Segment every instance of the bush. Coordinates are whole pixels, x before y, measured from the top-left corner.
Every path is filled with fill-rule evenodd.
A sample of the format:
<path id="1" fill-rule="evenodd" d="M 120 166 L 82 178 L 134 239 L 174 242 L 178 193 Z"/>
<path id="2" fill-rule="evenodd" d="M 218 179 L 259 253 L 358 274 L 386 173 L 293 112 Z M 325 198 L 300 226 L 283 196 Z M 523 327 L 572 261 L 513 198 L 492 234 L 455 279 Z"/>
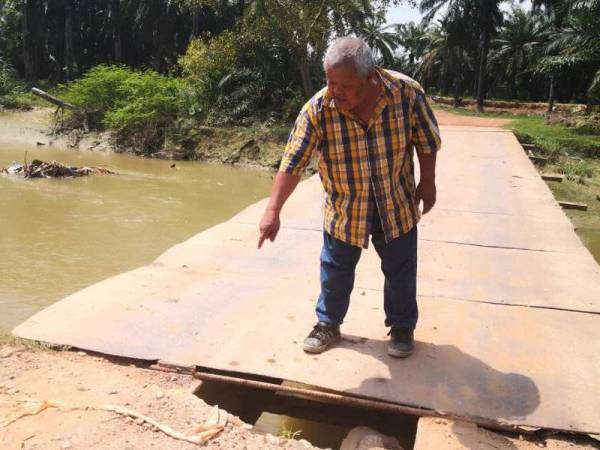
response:
<path id="1" fill-rule="evenodd" d="M 207 118 L 208 123 L 214 125 L 224 125 L 239 122 L 243 123 L 245 119 L 256 114 L 260 109 L 264 102 L 266 89 L 266 85 L 260 74 L 251 71 L 247 69 L 241 69 L 233 72 L 227 75 L 219 82 L 218 86 L 217 97 L 212 108 Z"/>
<path id="2" fill-rule="evenodd" d="M 23 86 L 17 81 L 16 74 L 14 70 L 9 63 L 0 58 L 0 108 L 15 109 L 27 108 L 30 106 L 21 98 L 23 94 Z"/>
<path id="3" fill-rule="evenodd" d="M 67 111 L 67 115 L 61 118 L 61 124 L 67 128 L 82 128 L 87 125 L 91 129 L 102 129 L 104 125 L 104 119 L 107 112 L 116 109 L 127 101 L 129 96 L 122 87 L 125 83 L 135 72 L 128 68 L 121 66 L 100 65 L 91 69 L 81 78 L 67 85 L 64 97 L 66 101 L 74 105 L 78 109 L 74 111 Z"/>
<path id="4" fill-rule="evenodd" d="M 80 110 L 69 113 L 62 123 L 69 127 L 81 127 L 85 124 L 91 128 L 101 129 L 105 127 L 116 131 L 118 143 L 131 146 L 139 153 L 153 153 L 163 146 L 168 129 L 184 109 L 184 96 L 182 92 L 183 86 L 179 80 L 161 75 L 150 70 L 141 72 L 132 70 L 125 67 L 107 66 L 102 65 L 92 69 L 82 78 L 70 84 L 65 95 L 66 99 Z"/>
<path id="5" fill-rule="evenodd" d="M 575 118 L 572 120 L 571 125 L 578 133 L 583 134 L 594 134 L 600 136 L 600 114 L 587 114 Z"/>
<path id="6" fill-rule="evenodd" d="M 207 40 L 195 39 L 191 41 L 184 55 L 178 59 L 178 63 L 184 76 L 188 81 L 194 92 L 195 104 L 189 105 L 190 113 L 194 115 L 201 114 L 206 114 L 211 110 L 219 95 L 219 84 L 223 78 L 234 71 L 237 60 L 237 52 L 235 42 L 235 36 L 231 31 L 226 31 L 213 38 L 209 36 Z"/>
<path id="7" fill-rule="evenodd" d="M 572 180 L 587 178 L 591 178 L 593 175 L 593 170 L 591 166 L 587 161 L 583 160 L 577 161 L 569 160 L 559 166 L 559 171 L 566 175 L 567 179 Z"/>

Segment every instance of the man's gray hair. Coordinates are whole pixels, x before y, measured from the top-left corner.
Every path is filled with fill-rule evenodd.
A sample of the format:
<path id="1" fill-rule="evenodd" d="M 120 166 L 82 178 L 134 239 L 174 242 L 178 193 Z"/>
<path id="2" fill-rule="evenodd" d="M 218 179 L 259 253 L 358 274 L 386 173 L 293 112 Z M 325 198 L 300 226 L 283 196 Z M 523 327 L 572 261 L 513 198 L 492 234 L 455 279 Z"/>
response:
<path id="1" fill-rule="evenodd" d="M 371 73 L 375 66 L 375 61 L 372 53 L 366 42 L 359 38 L 351 36 L 336 38 L 329 47 L 325 55 L 323 65 L 325 70 L 344 64 L 349 64 L 353 66 L 360 77 L 365 78 Z"/>

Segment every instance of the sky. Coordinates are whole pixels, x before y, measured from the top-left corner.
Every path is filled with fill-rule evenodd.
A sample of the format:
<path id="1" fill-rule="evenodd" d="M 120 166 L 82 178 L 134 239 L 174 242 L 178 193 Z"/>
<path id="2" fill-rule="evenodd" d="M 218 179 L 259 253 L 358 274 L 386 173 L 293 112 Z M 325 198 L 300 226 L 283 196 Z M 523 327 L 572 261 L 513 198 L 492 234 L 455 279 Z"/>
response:
<path id="1" fill-rule="evenodd" d="M 413 8 L 405 4 L 402 4 L 398 6 L 390 8 L 387 13 L 387 24 L 396 23 L 404 23 L 412 21 L 418 23 L 421 19 L 423 15 L 419 12 L 418 8 Z M 529 10 L 531 7 L 531 0 L 526 0 L 520 3 L 516 0 L 514 3 L 523 9 Z M 502 4 L 502 9 L 509 12 L 511 8 L 510 2 Z"/>

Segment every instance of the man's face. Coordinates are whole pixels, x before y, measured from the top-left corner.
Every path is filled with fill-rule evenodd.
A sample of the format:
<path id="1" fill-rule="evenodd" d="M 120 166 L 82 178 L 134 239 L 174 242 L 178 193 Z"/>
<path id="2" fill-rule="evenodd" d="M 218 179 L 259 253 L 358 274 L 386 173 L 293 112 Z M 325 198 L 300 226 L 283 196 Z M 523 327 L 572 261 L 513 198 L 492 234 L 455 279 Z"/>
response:
<path id="1" fill-rule="evenodd" d="M 367 85 L 369 78 L 362 78 L 357 74 L 355 70 L 351 65 L 344 64 L 339 66 L 331 67 L 326 71 L 327 85 L 329 93 L 334 99 L 337 108 L 345 110 L 354 110 L 365 98 Z"/>

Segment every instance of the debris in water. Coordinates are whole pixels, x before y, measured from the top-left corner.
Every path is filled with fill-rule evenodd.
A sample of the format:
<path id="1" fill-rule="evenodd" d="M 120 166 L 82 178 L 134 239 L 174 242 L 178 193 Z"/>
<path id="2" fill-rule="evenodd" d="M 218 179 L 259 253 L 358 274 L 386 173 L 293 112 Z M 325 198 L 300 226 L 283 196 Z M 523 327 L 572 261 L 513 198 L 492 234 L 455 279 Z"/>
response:
<path id="1" fill-rule="evenodd" d="M 38 160 L 33 160 L 30 164 L 26 163 L 22 165 L 18 163 L 14 162 L 7 168 L 0 168 L 0 173 L 15 174 L 21 174 L 26 178 L 41 178 L 64 177 L 75 177 L 86 176 L 92 173 L 105 174 L 115 174 L 115 172 L 102 167 L 73 167 L 65 165 L 53 160 L 49 163 Z"/>

